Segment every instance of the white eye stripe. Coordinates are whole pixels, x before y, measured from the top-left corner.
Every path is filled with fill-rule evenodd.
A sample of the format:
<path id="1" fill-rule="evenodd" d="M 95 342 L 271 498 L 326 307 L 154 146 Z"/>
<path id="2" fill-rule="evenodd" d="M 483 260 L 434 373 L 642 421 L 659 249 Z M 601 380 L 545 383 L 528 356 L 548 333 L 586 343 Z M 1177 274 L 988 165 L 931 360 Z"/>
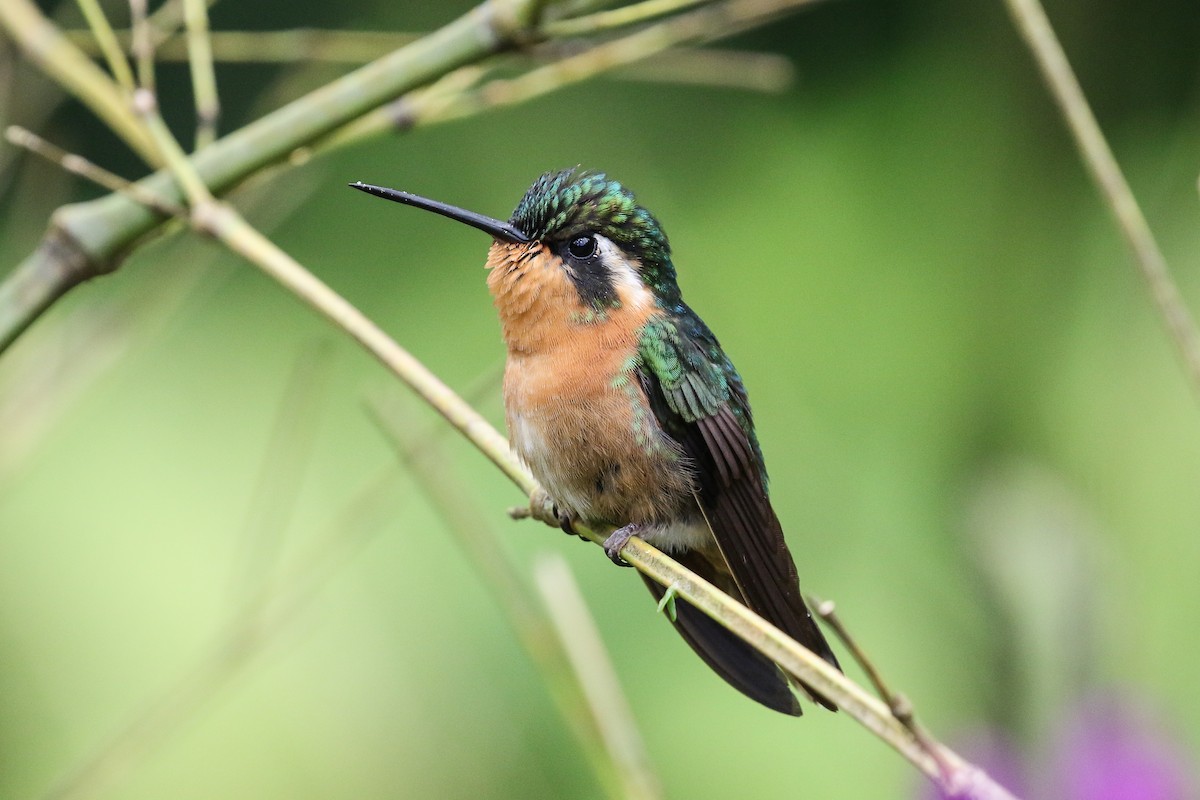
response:
<path id="1" fill-rule="evenodd" d="M 602 235 L 596 234 L 598 259 L 608 271 L 618 295 L 625 303 L 640 307 L 652 300 L 650 292 L 643 282 L 635 265 L 614 242 Z"/>

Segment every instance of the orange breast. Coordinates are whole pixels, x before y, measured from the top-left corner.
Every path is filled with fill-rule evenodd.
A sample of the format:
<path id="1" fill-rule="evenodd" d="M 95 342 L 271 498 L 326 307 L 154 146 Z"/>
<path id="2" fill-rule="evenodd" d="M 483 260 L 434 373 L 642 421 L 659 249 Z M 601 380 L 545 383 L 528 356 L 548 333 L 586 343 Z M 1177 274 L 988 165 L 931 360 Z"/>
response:
<path id="1" fill-rule="evenodd" d="M 634 371 L 639 332 L 656 308 L 648 289 L 618 285 L 619 307 L 599 313 L 581 304 L 573 285 L 554 255 L 539 244 L 519 245 L 495 243 L 489 254 L 489 284 L 501 321 L 508 352 L 504 390 L 507 422 L 512 446 L 557 503 L 587 521 L 615 524 L 660 522 L 676 514 L 681 503 L 690 502 L 690 479 L 674 442 L 660 432 Z"/>

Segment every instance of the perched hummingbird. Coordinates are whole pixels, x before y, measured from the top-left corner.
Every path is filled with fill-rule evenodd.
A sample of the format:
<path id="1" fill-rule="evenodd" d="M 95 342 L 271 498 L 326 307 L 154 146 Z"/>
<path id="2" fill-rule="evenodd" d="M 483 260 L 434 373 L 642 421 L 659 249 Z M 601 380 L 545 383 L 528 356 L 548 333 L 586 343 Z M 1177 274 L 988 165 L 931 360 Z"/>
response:
<path id="1" fill-rule="evenodd" d="M 837 660 L 804 603 L 792 557 L 768 497 L 766 472 L 742 379 L 708 327 L 682 300 L 668 240 L 660 224 L 625 187 L 601 173 L 569 170 L 544 174 L 527 190 L 508 223 L 405 192 L 359 183 L 353 188 L 455 219 L 492 235 L 487 278 L 508 350 L 503 392 L 511 446 L 544 488 L 566 530 L 574 519 L 593 527 L 618 526 L 604 544 L 609 557 L 621 565 L 620 549 L 634 535 L 657 547 L 743 603 L 837 668 Z M 690 604 L 680 600 L 674 625 L 685 640 L 714 671 L 745 695 L 784 714 L 803 713 L 782 670 Z M 663 587 L 644 577 L 655 598 L 662 599 Z M 803 686 L 812 698 L 833 710 L 833 703 Z"/>

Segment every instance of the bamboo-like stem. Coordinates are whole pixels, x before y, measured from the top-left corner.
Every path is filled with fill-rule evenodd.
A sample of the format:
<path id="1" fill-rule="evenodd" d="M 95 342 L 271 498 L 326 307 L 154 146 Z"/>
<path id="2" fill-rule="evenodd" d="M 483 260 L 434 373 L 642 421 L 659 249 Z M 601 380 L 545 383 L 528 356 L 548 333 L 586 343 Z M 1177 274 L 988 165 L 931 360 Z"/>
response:
<path id="1" fill-rule="evenodd" d="M 89 26 L 94 41 L 105 58 L 111 72 L 118 84 L 127 92 L 131 94 L 135 86 L 133 74 L 119 41 L 98 0 L 77 0 L 77 4 Z"/>
<path id="2" fill-rule="evenodd" d="M 488 0 L 465 15 L 412 44 L 312 92 L 204 148 L 191 158 L 196 172 L 213 193 L 220 194 L 255 171 L 279 161 L 295 150 L 390 100 L 462 66 L 508 48 L 530 29 L 535 0 Z M 80 282 L 115 269 L 131 243 L 160 225 L 162 217 L 128 197 L 114 194 L 91 202 L 64 207 L 57 212 L 41 245 L 0 284 L 0 353 L 49 306 Z M 0 1 L 0 24 L 5 24 L 26 49 L 36 46 L 22 37 L 37 35 L 39 30 L 23 22 L 12 23 L 13 10 L 28 5 L 28 0 Z M 183 198 L 170 173 L 161 171 L 140 182 L 147 189 L 176 203 Z M 135 131 L 147 157 L 158 163 L 158 152 L 142 123 L 125 104 L 120 105 L 123 117 Z M 104 81 L 108 80 L 83 56 L 68 45 L 53 25 L 38 15 L 44 25 Z M 50 76 L 59 79 L 57 72 L 48 68 Z"/>
<path id="3" fill-rule="evenodd" d="M 1046 84 L 1061 112 L 1083 160 L 1130 250 L 1168 332 L 1178 351 L 1193 388 L 1200 397 L 1200 333 L 1172 277 L 1164 256 L 1134 195 L 1091 109 L 1058 39 L 1039 0 L 1004 0 L 1015 25 L 1029 47 Z"/>
<path id="4" fill-rule="evenodd" d="M 184 0 L 185 21 L 187 30 L 188 54 L 197 119 L 194 149 L 199 150 L 215 141 L 220 108 L 210 35 L 206 0 Z"/>
<path id="5" fill-rule="evenodd" d="M 87 106 L 135 151 L 144 160 L 153 166 L 159 166 L 153 146 L 129 106 L 125 95 L 115 82 L 64 37 L 56 25 L 46 18 L 30 0 L 1 0 L 0 5 L 0 25 L 18 45 L 27 58 L 38 66 L 53 80 Z M 0 350 L 5 338 L 0 332 Z"/>
<path id="6" fill-rule="evenodd" d="M 784 0 L 780 2 L 762 3 L 739 0 L 710 6 L 651 25 L 630 35 L 602 43 L 582 52 L 532 70 L 515 78 L 491 81 L 478 91 L 449 98 L 442 104 L 429 109 L 427 122 L 449 120 L 481 112 L 485 109 L 526 102 L 564 86 L 591 78 L 620 66 L 629 66 L 684 44 L 695 44 L 738 29 L 763 14 L 775 14 L 787 9 L 808 5 L 818 0 Z"/>
<path id="7" fill-rule="evenodd" d="M 631 708 L 621 686 L 598 629 L 566 560 L 559 555 L 543 555 L 534 565 L 535 582 L 545 608 L 575 672 L 593 715 L 597 721 L 605 744 L 624 782 L 623 798 L 657 798 L 663 796 L 660 784 L 650 763 Z"/>

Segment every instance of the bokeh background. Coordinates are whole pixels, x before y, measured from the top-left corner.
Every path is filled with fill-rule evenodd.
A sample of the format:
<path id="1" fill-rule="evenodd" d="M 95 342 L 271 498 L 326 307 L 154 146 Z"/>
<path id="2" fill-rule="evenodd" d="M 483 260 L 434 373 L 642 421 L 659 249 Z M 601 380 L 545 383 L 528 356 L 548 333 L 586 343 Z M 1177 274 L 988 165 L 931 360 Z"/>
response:
<path id="1" fill-rule="evenodd" d="M 355 179 L 407 188 L 503 218 L 541 171 L 578 164 L 607 171 L 635 190 L 670 234 L 685 295 L 719 335 L 749 385 L 776 501 L 807 589 L 830 599 L 936 734 L 978 756 L 1031 797 L 1194 797 L 1200 726 L 1196 631 L 1200 629 L 1200 408 L 1132 265 L 1000 3 L 837 1 L 724 43 L 792 57 L 798 80 L 781 95 L 624 81 L 592 81 L 522 106 L 351 147 L 244 193 L 246 214 L 502 425 L 496 374 L 504 355 L 481 268 L 487 243 L 479 234 L 345 189 Z M 257 272 L 209 243 L 184 234 L 144 247 L 117 273 L 76 290 L 0 361 L 0 797 L 37 797 L 152 708 L 160 709 L 86 788 L 125 798 L 600 797 L 604 794 L 486 588 L 363 411 L 363 397 L 389 397 L 415 436 L 439 427 L 435 415 L 408 400 L 381 368 Z M 845 717 L 814 711 L 796 721 L 751 704 L 711 674 L 658 616 L 635 575 L 611 566 L 600 551 L 503 513 L 522 498 L 476 453 L 452 435 L 441 437 L 443 466 L 524 575 L 541 550 L 566 556 L 590 603 L 669 797 L 918 797 L 923 781 L 907 764 Z M 1200 308 L 1200 27 L 1194 2 L 1056 1 L 1048 9 L 1192 308 Z M 316 27 L 423 30 L 449 20 L 470 3 L 246 1 L 213 8 L 215 29 Z M 1 145 L 0 265 L 13 265 L 35 246 L 51 210 L 99 191 Z M 131 177 L 138 167 L 102 128 L 27 67 L 10 76 L 3 116 Z M 334 67 L 228 67 L 219 72 L 227 130 L 335 75 Z M 239 604 L 259 591 L 286 591 L 331 527 L 336 534 L 294 602 L 216 658 L 212 647 Z M 181 131 L 191 127 L 186 71 L 162 68 L 165 111 Z M 1118 777 L 1085 783 L 1129 763 L 1144 778 L 1117 796 Z"/>

